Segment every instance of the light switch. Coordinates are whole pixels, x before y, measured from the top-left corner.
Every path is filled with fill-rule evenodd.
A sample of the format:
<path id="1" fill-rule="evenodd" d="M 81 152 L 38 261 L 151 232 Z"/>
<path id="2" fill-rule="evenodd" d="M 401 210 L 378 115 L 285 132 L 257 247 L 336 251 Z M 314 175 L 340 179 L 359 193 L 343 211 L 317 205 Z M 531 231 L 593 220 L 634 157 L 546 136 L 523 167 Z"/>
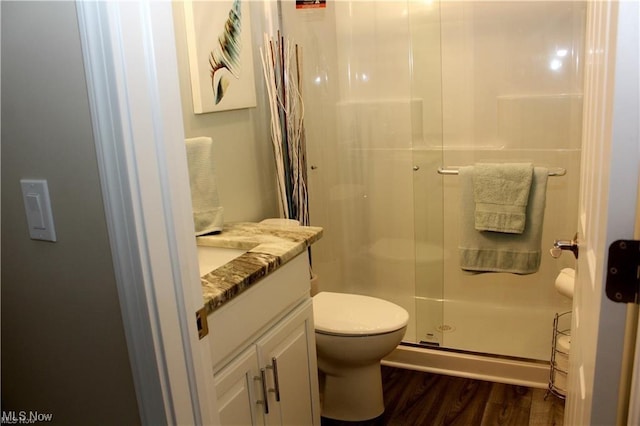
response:
<path id="1" fill-rule="evenodd" d="M 26 196 L 26 200 L 28 220 L 30 224 L 34 229 L 45 230 L 43 213 L 41 204 L 40 199 L 40 195 L 36 193 L 28 193 Z"/>
<path id="2" fill-rule="evenodd" d="M 38 240 L 52 241 L 56 242 L 56 237 L 48 189 L 47 180 L 39 180 L 21 179 L 21 186 L 29 230 L 30 238 Z"/>

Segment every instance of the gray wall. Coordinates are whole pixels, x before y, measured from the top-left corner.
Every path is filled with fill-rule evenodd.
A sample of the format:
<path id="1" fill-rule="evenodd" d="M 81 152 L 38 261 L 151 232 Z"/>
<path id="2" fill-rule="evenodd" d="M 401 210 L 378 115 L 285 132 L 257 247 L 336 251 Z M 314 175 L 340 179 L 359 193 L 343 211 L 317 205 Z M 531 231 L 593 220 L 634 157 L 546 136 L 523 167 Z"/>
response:
<path id="1" fill-rule="evenodd" d="M 54 414 L 54 422 L 60 424 L 111 424 L 126 425 L 140 423 L 128 357 L 107 234 L 90 119 L 74 2 L 3 2 L 1 6 L 2 148 L 1 158 L 2 234 L 1 295 L 2 392 L 2 410 L 31 410 Z M 19 182 L 20 178 L 42 178 L 48 180 L 58 241 L 53 243 L 29 240 Z"/>
<path id="2" fill-rule="evenodd" d="M 270 135 L 269 112 L 266 101 L 261 64 L 258 49 L 263 44 L 262 37 L 265 30 L 262 5 L 255 2 L 249 2 L 251 9 L 251 26 L 253 42 L 253 55 L 257 100 L 257 107 L 203 114 L 194 114 L 193 109 L 184 18 L 184 6 L 182 2 L 174 2 L 173 8 L 183 113 L 186 137 L 207 136 L 212 138 L 220 203 L 224 208 L 224 222 L 237 221 L 258 221 L 264 218 L 278 216 L 275 167 Z"/>

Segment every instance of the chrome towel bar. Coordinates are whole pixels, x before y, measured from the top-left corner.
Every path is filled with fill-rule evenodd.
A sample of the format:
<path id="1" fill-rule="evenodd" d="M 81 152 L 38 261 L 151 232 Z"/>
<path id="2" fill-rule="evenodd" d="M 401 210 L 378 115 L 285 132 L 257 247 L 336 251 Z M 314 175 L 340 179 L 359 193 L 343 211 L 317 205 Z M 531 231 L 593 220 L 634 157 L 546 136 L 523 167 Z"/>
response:
<path id="1" fill-rule="evenodd" d="M 440 167 L 437 169 L 437 173 L 443 175 L 459 175 L 459 167 Z M 553 177 L 558 176 L 563 176 L 567 173 L 566 169 L 562 168 L 553 168 L 549 170 L 548 175 Z"/>

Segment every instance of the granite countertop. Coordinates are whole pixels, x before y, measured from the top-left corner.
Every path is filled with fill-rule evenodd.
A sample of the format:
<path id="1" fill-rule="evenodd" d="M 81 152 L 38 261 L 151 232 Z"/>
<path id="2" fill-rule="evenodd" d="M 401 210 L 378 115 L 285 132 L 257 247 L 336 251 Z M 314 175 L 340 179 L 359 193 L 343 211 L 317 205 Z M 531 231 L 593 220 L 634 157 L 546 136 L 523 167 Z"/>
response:
<path id="1" fill-rule="evenodd" d="M 247 252 L 201 277 L 203 292 L 204 302 L 208 315 L 264 277 L 306 250 L 313 243 L 321 238 L 323 230 L 319 227 L 301 226 L 287 226 L 244 222 L 225 224 L 220 234 L 197 237 L 197 245 L 248 250 Z"/>

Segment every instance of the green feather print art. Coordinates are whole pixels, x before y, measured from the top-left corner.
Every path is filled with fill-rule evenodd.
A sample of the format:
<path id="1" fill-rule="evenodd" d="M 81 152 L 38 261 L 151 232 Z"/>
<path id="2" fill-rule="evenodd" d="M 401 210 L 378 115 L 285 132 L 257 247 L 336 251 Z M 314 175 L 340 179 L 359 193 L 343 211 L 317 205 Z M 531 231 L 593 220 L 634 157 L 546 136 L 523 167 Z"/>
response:
<path id="1" fill-rule="evenodd" d="M 241 42 L 241 5 L 240 0 L 235 0 L 230 10 L 223 29 L 218 38 L 218 43 L 210 53 L 209 59 L 211 80 L 214 97 L 214 101 L 216 105 L 220 103 L 225 95 L 231 82 L 230 75 L 237 79 L 240 77 L 240 57 L 242 45 Z"/>

